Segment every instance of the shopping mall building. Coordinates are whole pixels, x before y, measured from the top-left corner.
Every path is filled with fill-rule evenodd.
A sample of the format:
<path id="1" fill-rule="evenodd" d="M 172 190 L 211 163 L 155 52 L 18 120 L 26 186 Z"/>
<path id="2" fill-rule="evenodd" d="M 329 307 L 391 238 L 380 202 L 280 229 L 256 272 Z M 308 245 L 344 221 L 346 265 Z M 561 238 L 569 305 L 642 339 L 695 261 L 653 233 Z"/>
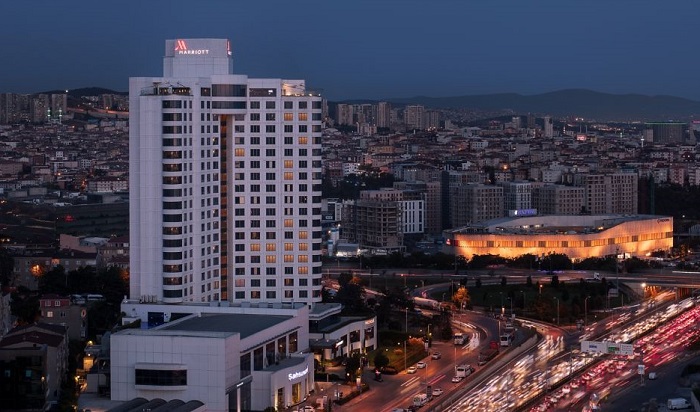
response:
<path id="1" fill-rule="evenodd" d="M 564 254 L 574 260 L 622 254 L 626 257 L 644 257 L 655 251 L 669 251 L 673 245 L 673 218 L 669 216 L 643 215 L 545 215 L 543 216 L 511 217 L 489 220 L 457 229 L 445 231 L 445 253 L 455 253 L 468 259 L 476 255 L 499 255 L 506 258 L 513 258 L 527 254 L 539 256 L 551 253 Z"/>

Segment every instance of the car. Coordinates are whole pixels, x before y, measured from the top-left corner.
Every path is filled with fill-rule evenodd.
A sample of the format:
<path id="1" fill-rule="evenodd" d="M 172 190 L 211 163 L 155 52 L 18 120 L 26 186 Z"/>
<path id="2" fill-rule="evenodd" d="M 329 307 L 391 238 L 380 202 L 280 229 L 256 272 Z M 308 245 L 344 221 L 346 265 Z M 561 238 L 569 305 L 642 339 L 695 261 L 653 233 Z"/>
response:
<path id="1" fill-rule="evenodd" d="M 315 412 L 315 408 L 313 406 L 307 405 L 302 408 L 298 409 L 298 412 Z"/>
<path id="2" fill-rule="evenodd" d="M 571 387 L 567 384 L 562 387 L 562 392 L 565 394 L 569 394 L 571 391 Z"/>
<path id="3" fill-rule="evenodd" d="M 461 382 L 463 378 L 458 376 L 454 376 L 451 380 L 451 382 L 456 383 L 457 383 Z"/>
<path id="4" fill-rule="evenodd" d="M 417 372 L 417 368 L 414 366 L 410 366 L 412 367 L 408 367 L 406 371 L 407 374 L 415 374 Z"/>
<path id="5" fill-rule="evenodd" d="M 440 359 L 441 359 L 441 353 L 439 352 L 434 352 L 431 356 L 431 358 L 435 360 Z"/>
<path id="6" fill-rule="evenodd" d="M 416 367 L 419 369 L 423 369 L 427 367 L 427 363 L 422 361 L 420 361 L 416 363 Z"/>
<path id="7" fill-rule="evenodd" d="M 656 372 L 650 372 L 648 375 L 648 379 L 650 380 L 654 380 L 657 379 L 657 375 Z"/>
<path id="8" fill-rule="evenodd" d="M 439 388 L 434 388 L 432 391 L 432 396 L 439 396 L 444 393 L 443 389 Z"/>

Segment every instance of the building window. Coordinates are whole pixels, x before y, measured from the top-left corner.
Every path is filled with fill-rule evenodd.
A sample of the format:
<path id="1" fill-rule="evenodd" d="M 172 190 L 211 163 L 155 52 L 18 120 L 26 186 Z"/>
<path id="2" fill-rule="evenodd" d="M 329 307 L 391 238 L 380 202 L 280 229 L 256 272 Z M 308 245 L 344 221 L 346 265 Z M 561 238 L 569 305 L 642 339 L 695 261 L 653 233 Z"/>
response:
<path id="1" fill-rule="evenodd" d="M 187 370 L 161 370 L 139 369 L 135 369 L 135 385 L 153 386 L 187 386 Z"/>

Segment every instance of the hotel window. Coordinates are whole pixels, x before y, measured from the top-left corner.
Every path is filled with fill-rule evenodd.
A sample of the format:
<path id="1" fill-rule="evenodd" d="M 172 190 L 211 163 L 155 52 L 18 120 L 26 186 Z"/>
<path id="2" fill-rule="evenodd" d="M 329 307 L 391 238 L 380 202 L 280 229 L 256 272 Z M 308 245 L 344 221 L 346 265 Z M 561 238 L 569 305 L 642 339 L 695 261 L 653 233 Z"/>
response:
<path id="1" fill-rule="evenodd" d="M 284 262 L 289 263 L 294 262 L 294 256 L 292 255 L 284 255 Z"/>
<path id="2" fill-rule="evenodd" d="M 287 251 L 293 251 L 294 249 L 294 244 L 292 243 L 284 243 L 284 250 Z"/>
<path id="3" fill-rule="evenodd" d="M 275 113 L 266 113 L 266 121 L 275 121 Z"/>
<path id="4" fill-rule="evenodd" d="M 276 263 L 276 256 L 272 255 L 267 255 L 266 258 L 266 263 L 270 264 L 275 263 Z"/>
<path id="5" fill-rule="evenodd" d="M 250 121 L 259 121 L 260 119 L 260 114 L 258 113 L 251 113 L 250 116 Z"/>
<path id="6" fill-rule="evenodd" d="M 284 167 L 287 168 L 293 168 L 293 160 L 285 160 L 284 163 Z"/>
<path id="7" fill-rule="evenodd" d="M 285 219 L 284 222 L 284 227 L 293 227 L 293 219 Z"/>
<path id="8" fill-rule="evenodd" d="M 276 292 L 274 291 L 267 291 L 266 294 L 266 298 L 269 299 L 275 299 L 276 297 Z"/>
<path id="9" fill-rule="evenodd" d="M 294 279 L 286 278 L 284 280 L 284 286 L 291 287 L 295 286 L 294 285 Z"/>
<path id="10" fill-rule="evenodd" d="M 299 234 L 299 239 L 307 239 L 308 237 L 308 232 L 306 231 L 300 231 Z"/>
<path id="11" fill-rule="evenodd" d="M 276 244 L 274 243 L 266 243 L 266 251 L 276 251 Z"/>
<path id="12" fill-rule="evenodd" d="M 299 101 L 298 104 L 298 108 L 301 109 L 307 109 L 307 101 Z"/>
<path id="13" fill-rule="evenodd" d="M 301 121 L 306 121 L 308 120 L 308 116 L 307 113 L 298 113 L 298 120 Z"/>
<path id="14" fill-rule="evenodd" d="M 298 258 L 298 262 L 303 263 L 307 263 L 308 261 L 308 256 L 306 255 L 299 255 Z"/>
<path id="15" fill-rule="evenodd" d="M 308 137 L 300 136 L 298 139 L 299 144 L 307 144 L 308 142 Z"/>
<path id="16" fill-rule="evenodd" d="M 287 299 L 292 299 L 293 297 L 293 291 L 291 290 L 285 290 L 284 293 L 284 297 Z"/>
<path id="17" fill-rule="evenodd" d="M 236 148 L 234 151 L 234 156 L 239 157 L 244 157 L 245 155 L 245 149 L 241 148 Z"/>
<path id="18" fill-rule="evenodd" d="M 294 179 L 293 174 L 293 172 L 284 172 L 284 180 L 292 180 Z"/>
<path id="19" fill-rule="evenodd" d="M 260 299 L 260 291 L 251 291 L 251 299 Z"/>
<path id="20" fill-rule="evenodd" d="M 275 102 L 273 101 L 267 101 L 266 104 L 266 109 L 275 109 Z"/>
<path id="21" fill-rule="evenodd" d="M 284 121 L 293 121 L 293 113 L 284 113 Z"/>

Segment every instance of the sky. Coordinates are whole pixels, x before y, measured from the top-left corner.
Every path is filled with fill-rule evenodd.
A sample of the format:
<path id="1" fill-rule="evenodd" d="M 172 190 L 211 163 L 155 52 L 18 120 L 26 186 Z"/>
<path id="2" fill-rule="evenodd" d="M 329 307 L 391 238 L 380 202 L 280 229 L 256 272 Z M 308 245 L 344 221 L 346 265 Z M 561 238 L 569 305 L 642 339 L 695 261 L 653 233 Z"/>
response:
<path id="1" fill-rule="evenodd" d="M 578 87 L 610 93 L 664 94 L 700 100 L 698 36 L 700 4 L 697 0 L 276 0 L 120 0 L 116 1 L 72 0 L 25 0 L 4 2 L 0 7 L 0 92 L 24 93 L 97 86 L 126 92 L 129 77 L 161 76 L 165 39 L 188 38 L 230 38 L 236 75 L 306 80 L 307 87 L 319 90 L 330 100 L 361 99 L 382 99 L 419 96 L 439 97 L 514 92 L 528 95 Z"/>

